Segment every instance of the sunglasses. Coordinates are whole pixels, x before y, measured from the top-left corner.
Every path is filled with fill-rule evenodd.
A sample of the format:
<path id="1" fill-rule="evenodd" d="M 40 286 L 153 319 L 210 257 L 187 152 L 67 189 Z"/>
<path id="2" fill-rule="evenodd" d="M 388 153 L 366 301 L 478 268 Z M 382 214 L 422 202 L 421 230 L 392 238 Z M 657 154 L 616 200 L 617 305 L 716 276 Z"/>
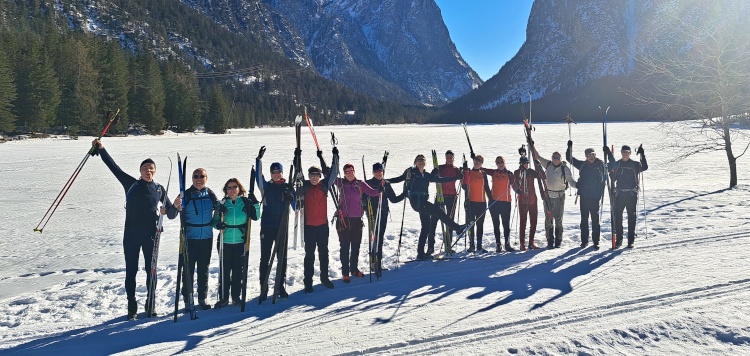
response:
<path id="1" fill-rule="evenodd" d="M 279 170 L 274 170 L 270 172 L 272 173 L 270 174 L 280 174 L 283 172 Z"/>
<path id="2" fill-rule="evenodd" d="M 238 186 L 227 186 L 226 189 L 229 190 L 235 190 L 239 188 Z"/>
<path id="3" fill-rule="evenodd" d="M 321 177 L 321 174 L 319 173 L 309 173 L 309 177 Z"/>
<path id="4" fill-rule="evenodd" d="M 345 170 L 345 174 L 355 173 L 354 172 L 354 170 Z"/>
<path id="5" fill-rule="evenodd" d="M 420 159 L 416 159 L 416 161 L 424 162 L 427 161 L 423 158 L 418 158 Z"/>
<path id="6" fill-rule="evenodd" d="M 553 156 L 552 159 L 555 160 L 559 160 L 562 158 L 559 156 Z"/>
<path id="7" fill-rule="evenodd" d="M 203 179 L 207 177 L 204 175 L 193 175 L 193 179 Z"/>

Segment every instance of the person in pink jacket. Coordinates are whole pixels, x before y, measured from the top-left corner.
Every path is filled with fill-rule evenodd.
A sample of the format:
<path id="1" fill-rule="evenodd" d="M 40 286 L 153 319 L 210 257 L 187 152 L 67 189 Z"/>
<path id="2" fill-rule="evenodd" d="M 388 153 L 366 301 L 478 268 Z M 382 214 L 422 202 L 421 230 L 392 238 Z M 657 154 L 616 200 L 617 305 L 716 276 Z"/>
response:
<path id="1" fill-rule="evenodd" d="M 361 202 L 362 193 L 374 197 L 380 195 L 381 190 L 370 187 L 366 182 L 356 179 L 354 167 L 351 163 L 344 166 L 344 178 L 337 178 L 334 185 L 338 186 L 340 214 L 336 213 L 337 219 L 336 225 L 339 237 L 340 247 L 340 258 L 342 266 L 343 282 L 350 283 L 350 276 L 357 276 L 363 279 L 364 275 L 358 268 L 358 261 L 360 246 L 362 241 L 363 225 L 362 219 L 363 213 Z"/>

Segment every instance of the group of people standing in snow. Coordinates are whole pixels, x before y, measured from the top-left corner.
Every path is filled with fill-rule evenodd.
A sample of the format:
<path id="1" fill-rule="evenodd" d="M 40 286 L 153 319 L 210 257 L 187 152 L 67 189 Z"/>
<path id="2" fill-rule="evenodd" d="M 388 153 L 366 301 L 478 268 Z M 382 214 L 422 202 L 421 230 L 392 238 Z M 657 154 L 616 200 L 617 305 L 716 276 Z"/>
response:
<path id="1" fill-rule="evenodd" d="M 93 142 L 105 163 L 121 183 L 126 193 L 126 216 L 123 243 L 126 265 L 126 288 L 129 317 L 136 315 L 135 282 L 140 252 L 144 257 L 146 271 L 150 270 L 155 224 L 160 214 L 172 219 L 179 213 L 184 214 L 189 262 L 182 277 L 197 275 L 198 307 L 208 310 L 208 269 L 212 255 L 214 230 L 222 231 L 216 249 L 222 249 L 222 275 L 219 282 L 220 299 L 213 307 L 218 308 L 239 303 L 242 262 L 247 235 L 248 219 L 260 220 L 259 303 L 268 298 L 270 265 L 277 237 L 288 229 L 288 211 L 295 206 L 298 195 L 304 196 L 304 289 L 307 294 L 313 291 L 314 264 L 316 249 L 320 266 L 319 280 L 324 287 L 334 288 L 329 276 L 329 232 L 328 199 L 332 191 L 336 210 L 334 218 L 339 240 L 342 281 L 349 284 L 351 277 L 365 277 L 358 265 L 366 210 L 379 211 L 381 216 L 388 216 L 389 205 L 406 199 L 419 215 L 421 226 L 418 242 L 417 259 L 429 259 L 435 254 L 435 233 L 438 222 L 445 225 L 445 235 L 469 236 L 468 252 L 484 253 L 483 235 L 484 217 L 489 212 L 493 225 L 497 253 L 515 251 L 510 240 L 512 203 L 514 194 L 519 214 L 519 250 L 540 248 L 535 241 L 539 202 L 534 183 L 540 177 L 546 184 L 545 229 L 548 248 L 559 248 L 562 242 L 565 193 L 569 187 L 576 188 L 580 199 L 581 225 L 581 248 L 587 247 L 590 239 L 597 250 L 600 242 L 599 211 L 608 175 L 613 184 L 614 220 L 617 248 L 623 243 L 622 211 L 627 210 L 628 224 L 627 247 L 634 247 L 639 174 L 648 169 L 643 147 L 638 147 L 639 161 L 631 160 L 630 146 L 622 146 L 621 159 L 616 160 L 608 147 L 603 148 L 608 164 L 597 158 L 594 148 L 586 148 L 584 161 L 572 156 L 572 141 L 568 141 L 565 159 L 580 172 L 577 181 L 559 152 L 553 152 L 550 159 L 543 158 L 534 150 L 532 157 L 539 157 L 532 162 L 522 153 L 517 170 L 512 171 L 507 168 L 508 161 L 502 155 L 495 158 L 495 168 L 483 168 L 484 156 L 472 154 L 472 167 L 465 160 L 462 167 L 454 166 L 455 154 L 449 150 L 445 153 L 445 163 L 428 173 L 425 155 L 417 155 L 412 166 L 396 177 L 386 178 L 382 162 L 372 165 L 372 178 L 365 181 L 357 178 L 353 164 L 343 165 L 343 177 L 339 177 L 339 151 L 333 147 L 331 165 L 327 167 L 321 151 L 316 152 L 321 164 L 307 169 L 308 178 L 298 190 L 284 179 L 284 166 L 276 161 L 269 166 L 270 180 L 263 173 L 263 147 L 256 158 L 256 182 L 261 194 L 260 201 L 234 177 L 223 184 L 221 200 L 207 185 L 208 173 L 203 167 L 193 170 L 191 187 L 171 202 L 162 186 L 152 181 L 157 166 L 150 158 L 141 162 L 139 180 L 122 172 L 98 139 Z M 381 218 L 370 232 L 378 235 L 371 268 L 378 277 L 382 274 L 382 247 L 387 219 Z M 466 225 L 454 220 L 462 189 L 465 196 Z M 441 183 L 442 193 L 441 205 L 430 200 L 429 183 Z M 193 285 L 184 283 L 181 293 L 186 300 Z M 282 285 L 275 293 L 282 298 L 289 296 Z M 392 184 L 403 183 L 403 191 L 397 195 Z M 147 302 L 146 315 L 155 315 L 152 304 Z M 279 258 L 283 272 L 285 278 L 286 258 Z M 444 253 L 452 253 L 452 245 L 446 243 Z"/>

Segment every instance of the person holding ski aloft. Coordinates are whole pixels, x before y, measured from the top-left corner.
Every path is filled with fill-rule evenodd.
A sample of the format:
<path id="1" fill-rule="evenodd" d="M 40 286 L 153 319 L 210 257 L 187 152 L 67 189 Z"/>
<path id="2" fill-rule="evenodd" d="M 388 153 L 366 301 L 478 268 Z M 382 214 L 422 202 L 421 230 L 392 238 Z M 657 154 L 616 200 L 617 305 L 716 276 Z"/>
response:
<path id="1" fill-rule="evenodd" d="M 277 162 L 272 163 L 270 167 L 271 179 L 267 181 L 262 171 L 262 158 L 265 152 L 265 146 L 262 146 L 256 159 L 256 166 L 259 173 L 256 177 L 256 183 L 261 193 L 263 207 L 261 217 L 260 243 L 261 247 L 259 270 L 260 288 L 259 303 L 267 299 L 269 290 L 268 279 L 269 264 L 273 248 L 281 229 L 288 229 L 288 226 L 282 226 L 282 216 L 286 211 L 286 206 L 294 206 L 294 188 L 288 184 L 283 176 L 283 167 L 281 163 Z M 282 283 L 277 296 L 288 299 L 288 295 Z M 287 263 L 285 259 L 276 261 L 281 264 L 282 275 L 286 274 Z"/>
<path id="2" fill-rule="evenodd" d="M 401 176 L 392 179 L 391 181 L 396 181 L 405 180 L 405 188 L 410 204 L 415 211 L 419 213 L 421 224 L 421 229 L 418 244 L 418 252 L 417 259 L 421 260 L 431 257 L 425 251 L 425 246 L 428 235 L 432 227 L 431 219 L 436 218 L 443 222 L 450 228 L 457 231 L 463 232 L 466 226 L 458 224 L 448 217 L 444 211 L 429 201 L 429 184 L 451 182 L 458 180 L 460 176 L 450 177 L 439 177 L 430 173 L 425 171 L 426 161 L 424 155 L 418 154 L 414 161 L 414 166 L 407 168 Z"/>
<path id="3" fill-rule="evenodd" d="M 135 178 L 122 171 L 105 149 L 101 141 L 96 138 L 92 143 L 98 151 L 103 161 L 124 188 L 126 194 L 125 217 L 125 223 L 123 237 L 123 248 L 126 269 L 125 280 L 125 288 L 128 304 L 127 319 L 135 319 L 137 314 L 137 302 L 135 298 L 136 280 L 139 262 L 139 253 L 143 252 L 146 271 L 150 271 L 158 218 L 158 214 L 165 215 L 170 219 L 174 219 L 178 215 L 175 207 L 180 205 L 181 201 L 178 196 L 173 205 L 165 194 L 165 189 L 153 180 L 156 169 L 154 161 L 149 158 L 142 161 L 140 165 L 140 179 Z M 151 317 L 156 315 L 155 310 L 148 310 L 148 306 L 153 304 L 147 301 L 145 306 L 147 307 L 146 314 Z M 147 272 L 146 285 L 151 285 L 151 274 Z M 167 202 L 164 206 L 158 207 L 161 201 Z M 148 295 L 148 301 L 155 296 Z"/>
<path id="4" fill-rule="evenodd" d="M 615 210 L 613 217 L 615 221 L 616 235 L 616 248 L 621 247 L 623 240 L 623 228 L 622 215 L 625 209 L 627 209 L 628 224 L 628 243 L 627 248 L 633 248 L 637 218 L 636 211 L 639 189 L 639 174 L 648 169 L 648 166 L 642 146 L 638 147 L 637 154 L 640 155 L 640 162 L 630 159 L 631 153 L 631 148 L 627 145 L 623 145 L 621 149 L 621 159 L 616 162 L 610 149 L 605 146 L 604 151 L 609 161 L 609 165 L 611 176 L 613 180 L 615 192 Z"/>
<path id="5" fill-rule="evenodd" d="M 320 267 L 320 282 L 331 290 L 334 286 L 329 277 L 329 253 L 328 249 L 329 235 L 327 207 L 328 192 L 335 182 L 339 170 L 338 166 L 339 162 L 338 149 L 334 146 L 333 151 L 332 166 L 329 170 L 331 174 L 322 179 L 323 170 L 317 166 L 313 166 L 308 169 L 308 176 L 309 180 L 305 180 L 300 192 L 304 197 L 304 216 L 305 220 L 304 235 L 305 256 L 304 261 L 304 289 L 307 294 L 313 292 L 312 281 L 314 273 L 315 252 L 317 247 Z M 322 152 L 319 156 L 323 166 Z"/>
<path id="6" fill-rule="evenodd" d="M 591 148 L 585 149 L 586 160 L 582 161 L 577 159 L 572 156 L 572 141 L 568 141 L 568 147 L 566 153 L 566 158 L 579 172 L 579 176 L 576 183 L 577 193 L 580 197 L 581 231 L 581 248 L 585 248 L 589 242 L 589 225 L 588 220 L 591 219 L 591 239 L 595 249 L 599 249 L 600 231 L 599 214 L 600 200 L 604 192 L 605 185 L 604 174 L 604 162 L 596 157 L 595 149 Z"/>
<path id="7" fill-rule="evenodd" d="M 196 168 L 192 175 L 192 186 L 185 191 L 184 198 L 185 202 L 179 211 L 185 215 L 185 233 L 188 240 L 188 263 L 183 274 L 183 285 L 182 290 L 183 300 L 187 300 L 189 296 L 188 288 L 193 288 L 192 284 L 188 286 L 186 281 L 190 280 L 187 276 L 197 272 L 198 297 L 200 309 L 207 310 L 212 307 L 207 302 L 209 267 L 212 252 L 213 234 L 212 222 L 215 210 L 220 203 L 213 191 L 205 186 L 208 179 L 206 170 L 202 168 Z"/>
<path id="8" fill-rule="evenodd" d="M 376 197 L 385 189 L 382 186 L 378 189 L 373 188 L 366 183 L 356 178 L 354 166 L 349 163 L 344 166 L 344 178 L 335 178 L 335 184 L 337 185 L 339 193 L 339 206 L 341 210 L 341 215 L 337 221 L 337 229 L 339 237 L 340 247 L 340 256 L 342 267 L 342 278 L 345 283 L 350 283 L 350 275 L 364 278 L 364 273 L 358 269 L 359 255 L 360 246 L 362 241 L 363 224 L 362 217 L 364 212 L 361 203 L 361 195 L 365 194 L 372 197 Z"/>
<path id="9" fill-rule="evenodd" d="M 387 226 L 387 217 L 389 213 L 389 206 L 388 201 L 395 204 L 403 200 L 405 197 L 404 193 L 396 195 L 389 180 L 384 180 L 384 165 L 380 162 L 373 164 L 372 169 L 373 177 L 365 182 L 373 188 L 380 190 L 383 186 L 382 205 L 380 215 L 380 224 L 375 228 L 378 234 L 377 238 L 378 242 L 377 251 L 375 255 L 377 262 L 375 265 L 375 273 L 378 278 L 382 275 L 382 250 L 386 226 Z M 377 212 L 378 208 L 379 197 L 366 196 L 366 199 L 369 199 L 373 212 Z M 398 183 L 399 181 L 394 182 Z"/>
<path id="10" fill-rule="evenodd" d="M 466 163 L 463 168 L 463 179 L 462 184 L 468 186 L 469 196 L 467 221 L 475 221 L 476 234 L 470 233 L 470 245 L 468 252 L 475 252 L 475 245 L 474 238 L 476 235 L 476 253 L 484 253 L 488 252 L 482 246 L 484 215 L 487 205 L 487 201 L 486 197 L 491 197 L 489 190 L 487 176 L 482 167 L 484 159 L 481 155 L 476 155 L 472 157 L 473 159 L 473 167 L 470 171 Z"/>
<path id="11" fill-rule="evenodd" d="M 456 184 L 454 180 L 449 182 L 441 183 L 442 187 L 445 210 L 448 216 L 453 219 L 455 215 L 455 206 L 457 195 Z M 451 149 L 445 152 L 445 164 L 439 165 L 437 171 L 433 170 L 431 173 L 440 177 L 457 177 L 461 174 L 461 170 L 453 165 L 455 156 Z M 428 240 L 428 245 L 427 254 L 430 255 L 434 252 L 435 234 L 439 219 L 434 218 L 431 220 L 432 226 Z M 452 234 L 453 232 L 449 227 L 445 234 Z M 446 251 L 446 253 L 450 253 L 452 251 Z"/>
<path id="12" fill-rule="evenodd" d="M 565 191 L 569 185 L 575 186 L 575 181 L 572 176 L 572 172 L 562 159 L 561 154 L 557 151 L 552 154 L 551 160 L 544 159 L 535 149 L 535 154 L 544 169 L 549 200 L 552 212 L 552 217 L 545 213 L 545 226 L 548 248 L 559 248 L 562 242 L 563 224 L 563 220 L 565 197 Z"/>
<path id="13" fill-rule="evenodd" d="M 223 255 L 221 259 L 223 275 L 219 281 L 220 299 L 213 307 L 220 308 L 229 304 L 229 299 L 231 295 L 232 305 L 238 305 L 240 301 L 244 249 L 247 236 L 247 225 L 248 219 L 257 220 L 260 216 L 260 208 L 256 197 L 251 193 L 249 197 L 245 197 L 247 191 L 237 178 L 231 178 L 225 184 L 223 188 L 225 196 L 220 203 L 212 221 L 212 227 L 223 231 L 223 238 L 217 241 L 217 250 L 221 250 L 218 245 L 223 242 Z M 223 214 L 223 221 L 220 220 Z"/>
<path id="14" fill-rule="evenodd" d="M 519 235 L 521 252 L 526 250 L 525 237 L 525 230 L 528 215 L 529 227 L 530 225 L 528 249 L 538 249 L 538 246 L 534 243 L 538 214 L 538 206 L 534 183 L 536 178 L 546 179 L 539 162 L 535 161 L 535 166 L 536 170 L 529 168 L 529 158 L 523 155 L 519 160 L 520 168 L 514 172 L 515 185 L 514 187 L 517 193 L 517 198 L 520 216 L 520 231 Z"/>
<path id="15" fill-rule="evenodd" d="M 511 206 L 515 178 L 512 172 L 506 169 L 504 156 L 497 156 L 495 161 L 497 169 L 482 168 L 483 172 L 492 177 L 492 182 L 491 195 L 494 202 L 490 207 L 489 212 L 493 222 L 494 232 L 497 247 L 496 252 L 502 252 L 502 248 L 503 244 L 500 238 L 500 222 L 502 219 L 504 242 L 504 247 L 506 252 L 515 251 L 510 244 L 509 239 L 511 227 L 510 228 Z"/>

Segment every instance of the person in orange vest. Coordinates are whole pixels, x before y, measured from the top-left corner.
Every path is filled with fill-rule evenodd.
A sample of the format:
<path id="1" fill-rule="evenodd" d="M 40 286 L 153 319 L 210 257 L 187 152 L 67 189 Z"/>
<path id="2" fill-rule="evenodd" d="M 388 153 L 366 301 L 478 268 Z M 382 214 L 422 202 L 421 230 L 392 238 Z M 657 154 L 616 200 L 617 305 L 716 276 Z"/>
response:
<path id="1" fill-rule="evenodd" d="M 473 156 L 473 167 L 470 171 L 467 165 L 464 166 L 463 179 L 462 183 L 468 187 L 469 194 L 468 205 L 467 222 L 475 221 L 476 234 L 470 234 L 470 246 L 468 252 L 486 253 L 488 251 L 483 249 L 482 245 L 484 214 L 487 208 L 487 201 L 486 197 L 491 197 L 488 186 L 486 173 L 482 171 L 482 165 L 485 159 L 480 155 Z M 476 251 L 475 249 L 474 236 L 476 236 Z"/>
<path id="2" fill-rule="evenodd" d="M 537 197 L 534 187 L 534 180 L 539 176 L 542 180 L 547 178 L 542 170 L 539 161 L 535 162 L 536 170 L 529 168 L 529 160 L 527 156 L 522 156 L 519 162 L 520 166 L 518 170 L 514 171 L 515 182 L 514 187 L 517 193 L 517 199 L 520 215 L 520 230 L 519 234 L 521 251 L 526 251 L 525 238 L 525 232 L 527 220 L 527 214 L 530 227 L 529 234 L 529 249 L 538 249 L 538 247 L 534 242 L 534 238 L 536 230 L 538 211 Z"/>
<path id="3" fill-rule="evenodd" d="M 497 248 L 496 252 L 502 252 L 502 244 L 500 236 L 500 222 L 502 219 L 504 242 L 504 247 L 506 252 L 516 251 L 510 244 L 509 240 L 510 230 L 511 205 L 513 193 L 513 186 L 515 179 L 513 173 L 506 168 L 504 156 L 497 156 L 495 161 L 497 169 L 482 168 L 482 170 L 488 175 L 492 177 L 492 184 L 491 188 L 492 204 L 489 208 L 489 212 L 493 223 L 494 232 Z"/>

